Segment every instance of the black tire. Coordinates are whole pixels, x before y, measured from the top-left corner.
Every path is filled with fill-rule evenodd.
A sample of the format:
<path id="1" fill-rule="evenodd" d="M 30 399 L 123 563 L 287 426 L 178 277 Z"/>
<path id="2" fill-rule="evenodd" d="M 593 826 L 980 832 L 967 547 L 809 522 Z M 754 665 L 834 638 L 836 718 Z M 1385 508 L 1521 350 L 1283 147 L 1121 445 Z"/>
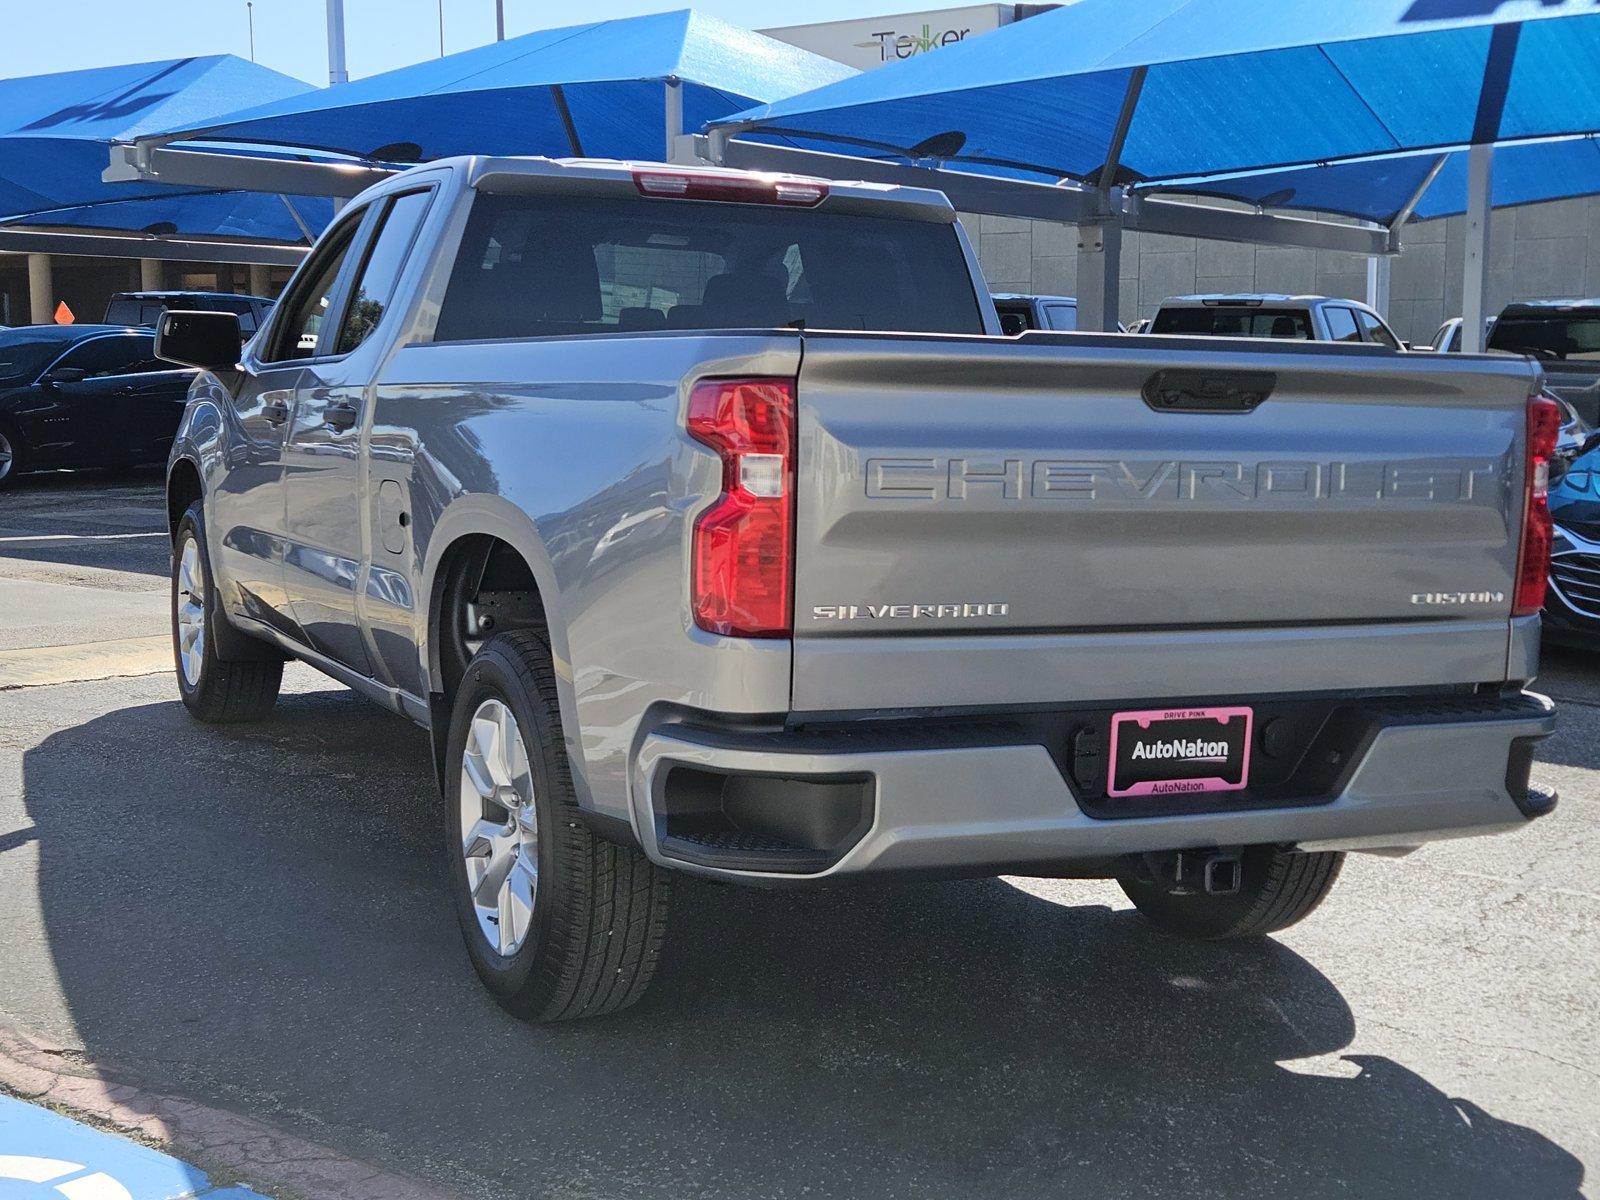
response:
<path id="1" fill-rule="evenodd" d="M 1277 845 L 1246 847 L 1242 857 L 1239 892 L 1231 895 L 1212 895 L 1192 890 L 1186 891 L 1137 873 L 1118 877 L 1120 886 L 1142 915 L 1168 931 L 1204 941 L 1265 936 L 1290 927 L 1311 913 L 1331 891 L 1343 864 L 1343 852 L 1299 853 Z"/>
<path id="2" fill-rule="evenodd" d="M 268 715 L 276 703 L 281 684 L 284 661 L 224 661 L 218 657 L 218 627 L 225 619 L 218 610 L 218 599 L 207 552 L 201 501 L 194 502 L 181 518 L 174 536 L 170 593 L 175 672 L 183 704 L 202 722 L 222 724 L 255 721 Z M 189 592 L 179 593 L 186 543 L 193 541 L 203 584 L 203 641 L 198 657 L 197 679 L 186 670 L 179 618 L 181 601 L 189 598 Z"/>
<path id="3" fill-rule="evenodd" d="M 20 474 L 27 469 L 27 449 L 19 432 L 8 422 L 0 421 L 0 489 L 4 489 L 14 483 Z"/>
<path id="4" fill-rule="evenodd" d="M 644 995 L 660 960 L 667 927 L 672 877 L 637 852 L 597 837 L 580 821 L 560 720 L 552 652 L 544 631 L 518 630 L 493 636 L 471 660 L 453 703 L 445 771 L 444 828 L 452 894 L 469 955 L 480 978 L 502 1006 L 524 1020 L 551 1021 L 592 1017 L 626 1008 Z M 472 898 L 463 838 L 463 763 L 473 716 L 491 699 L 506 705 L 515 719 L 527 757 L 537 823 L 537 878 L 527 936 L 508 956 L 490 942 Z"/>

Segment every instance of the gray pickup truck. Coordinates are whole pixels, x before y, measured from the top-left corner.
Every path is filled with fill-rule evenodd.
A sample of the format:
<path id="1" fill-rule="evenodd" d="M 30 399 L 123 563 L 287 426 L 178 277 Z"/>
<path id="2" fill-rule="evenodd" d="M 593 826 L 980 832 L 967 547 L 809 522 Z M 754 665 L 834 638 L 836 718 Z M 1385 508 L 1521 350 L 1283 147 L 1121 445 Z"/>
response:
<path id="1" fill-rule="evenodd" d="M 1555 804 L 1528 780 L 1534 745 L 1553 730 L 1552 705 L 1523 687 L 1535 674 L 1550 527 L 1542 488 L 1554 429 L 1534 365 L 1509 358 L 1398 356 L 1375 347 L 1040 332 L 1007 339 L 949 204 L 932 192 L 621 163 L 474 158 L 410 169 L 352 201 L 312 251 L 266 325 L 242 350 L 231 314 L 167 313 L 159 353 L 201 369 L 169 467 L 174 637 L 181 699 L 203 721 L 260 719 L 273 706 L 286 656 L 302 660 L 431 731 L 453 897 L 474 966 L 503 1005 L 531 1019 L 578 1017 L 619 1008 L 642 994 L 661 954 L 673 871 L 744 884 L 812 884 L 883 874 L 1114 878 L 1152 921 L 1201 939 L 1266 934 L 1298 920 L 1326 896 L 1347 850 L 1405 851 L 1433 839 L 1515 829 Z"/>

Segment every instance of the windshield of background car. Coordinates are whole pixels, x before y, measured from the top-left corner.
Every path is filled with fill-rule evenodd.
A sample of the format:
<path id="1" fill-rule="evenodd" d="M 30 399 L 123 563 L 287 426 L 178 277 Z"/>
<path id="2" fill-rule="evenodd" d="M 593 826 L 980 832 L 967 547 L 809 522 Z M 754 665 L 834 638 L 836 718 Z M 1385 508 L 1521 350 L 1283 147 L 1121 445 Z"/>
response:
<path id="1" fill-rule="evenodd" d="M 29 337 L 24 329 L 0 336 L 0 384 L 13 385 L 33 382 L 53 360 L 67 349 L 68 343 L 59 338 L 47 338 Z"/>
<path id="2" fill-rule="evenodd" d="M 1496 321 L 1489 338 L 1488 349 L 1526 355 L 1545 360 L 1600 360 L 1600 315 L 1556 315 L 1547 316 L 1503 316 Z"/>
<path id="3" fill-rule="evenodd" d="M 629 331 L 784 327 L 941 333 L 984 333 L 975 288 L 954 225 L 856 214 L 716 202 L 481 194 L 475 200 L 434 333 L 437 341 L 596 334 Z"/>
<path id="4" fill-rule="evenodd" d="M 1151 331 L 1156 334 L 1166 334 L 1311 340 L 1312 334 L 1309 315 L 1305 310 L 1275 309 L 1252 307 L 1207 306 L 1202 308 L 1165 308 L 1158 313 Z"/>

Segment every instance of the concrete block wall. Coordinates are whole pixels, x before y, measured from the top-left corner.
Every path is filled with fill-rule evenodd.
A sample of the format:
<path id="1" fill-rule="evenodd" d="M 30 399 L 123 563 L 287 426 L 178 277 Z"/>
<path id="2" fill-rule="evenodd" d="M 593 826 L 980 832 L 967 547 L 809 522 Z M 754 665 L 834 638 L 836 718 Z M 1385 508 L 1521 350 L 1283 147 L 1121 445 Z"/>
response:
<path id="1" fill-rule="evenodd" d="M 1151 316 L 1166 296 L 1198 292 L 1269 291 L 1366 298 L 1366 259 L 1337 252 L 1204 241 L 1151 234 L 1129 234 L 1123 243 L 1121 320 Z M 1495 312 L 1512 300 L 1600 295 L 1600 196 L 1496 211 L 1492 231 L 1488 309 Z M 1393 266 L 1389 319 L 1402 338 L 1429 340 L 1442 321 L 1461 312 L 1465 220 L 1453 218 L 1408 224 L 1404 236 L 1405 249 Z M 1076 231 L 1070 226 L 1011 218 L 967 215 L 962 217 L 993 290 L 1071 295 L 1076 289 Z"/>

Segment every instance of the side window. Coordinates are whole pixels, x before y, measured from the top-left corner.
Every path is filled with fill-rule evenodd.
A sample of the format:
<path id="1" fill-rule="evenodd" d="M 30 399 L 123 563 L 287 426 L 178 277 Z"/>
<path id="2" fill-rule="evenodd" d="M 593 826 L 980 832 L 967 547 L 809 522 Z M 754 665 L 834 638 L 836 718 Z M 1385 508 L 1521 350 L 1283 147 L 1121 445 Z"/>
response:
<path id="1" fill-rule="evenodd" d="M 1453 331 L 1453 322 L 1446 322 L 1437 332 L 1429 344 L 1434 351 L 1443 351 L 1447 344 L 1447 336 Z"/>
<path id="2" fill-rule="evenodd" d="M 1047 305 L 1046 312 L 1047 323 L 1052 330 L 1061 331 L 1076 331 L 1078 327 L 1077 320 L 1077 309 L 1072 305 Z"/>
<path id="3" fill-rule="evenodd" d="M 360 214 L 354 214 L 315 255 L 301 276 L 298 285 L 288 298 L 273 331 L 271 343 L 265 356 L 267 361 L 282 361 L 309 358 L 316 354 L 321 327 L 342 267 L 360 223 Z"/>
<path id="4" fill-rule="evenodd" d="M 1383 345 L 1393 350 L 1400 350 L 1401 346 L 1397 338 L 1375 315 L 1359 309 L 1356 313 L 1367 341 Z"/>
<path id="5" fill-rule="evenodd" d="M 128 335 L 115 335 L 91 339 L 78 345 L 56 364 L 57 367 L 83 369 L 88 378 L 107 377 L 133 373 L 135 365 L 141 358 L 150 356 L 150 340 Z"/>
<path id="6" fill-rule="evenodd" d="M 1359 342 L 1361 338 L 1356 321 L 1355 312 L 1350 308 L 1339 306 L 1331 306 L 1323 310 L 1327 324 L 1331 340 L 1342 342 Z"/>
<path id="7" fill-rule="evenodd" d="M 379 325 L 391 300 L 396 283 L 431 199 L 431 191 L 405 193 L 391 201 L 359 275 L 340 329 L 335 352 L 342 355 L 356 349 Z"/>

